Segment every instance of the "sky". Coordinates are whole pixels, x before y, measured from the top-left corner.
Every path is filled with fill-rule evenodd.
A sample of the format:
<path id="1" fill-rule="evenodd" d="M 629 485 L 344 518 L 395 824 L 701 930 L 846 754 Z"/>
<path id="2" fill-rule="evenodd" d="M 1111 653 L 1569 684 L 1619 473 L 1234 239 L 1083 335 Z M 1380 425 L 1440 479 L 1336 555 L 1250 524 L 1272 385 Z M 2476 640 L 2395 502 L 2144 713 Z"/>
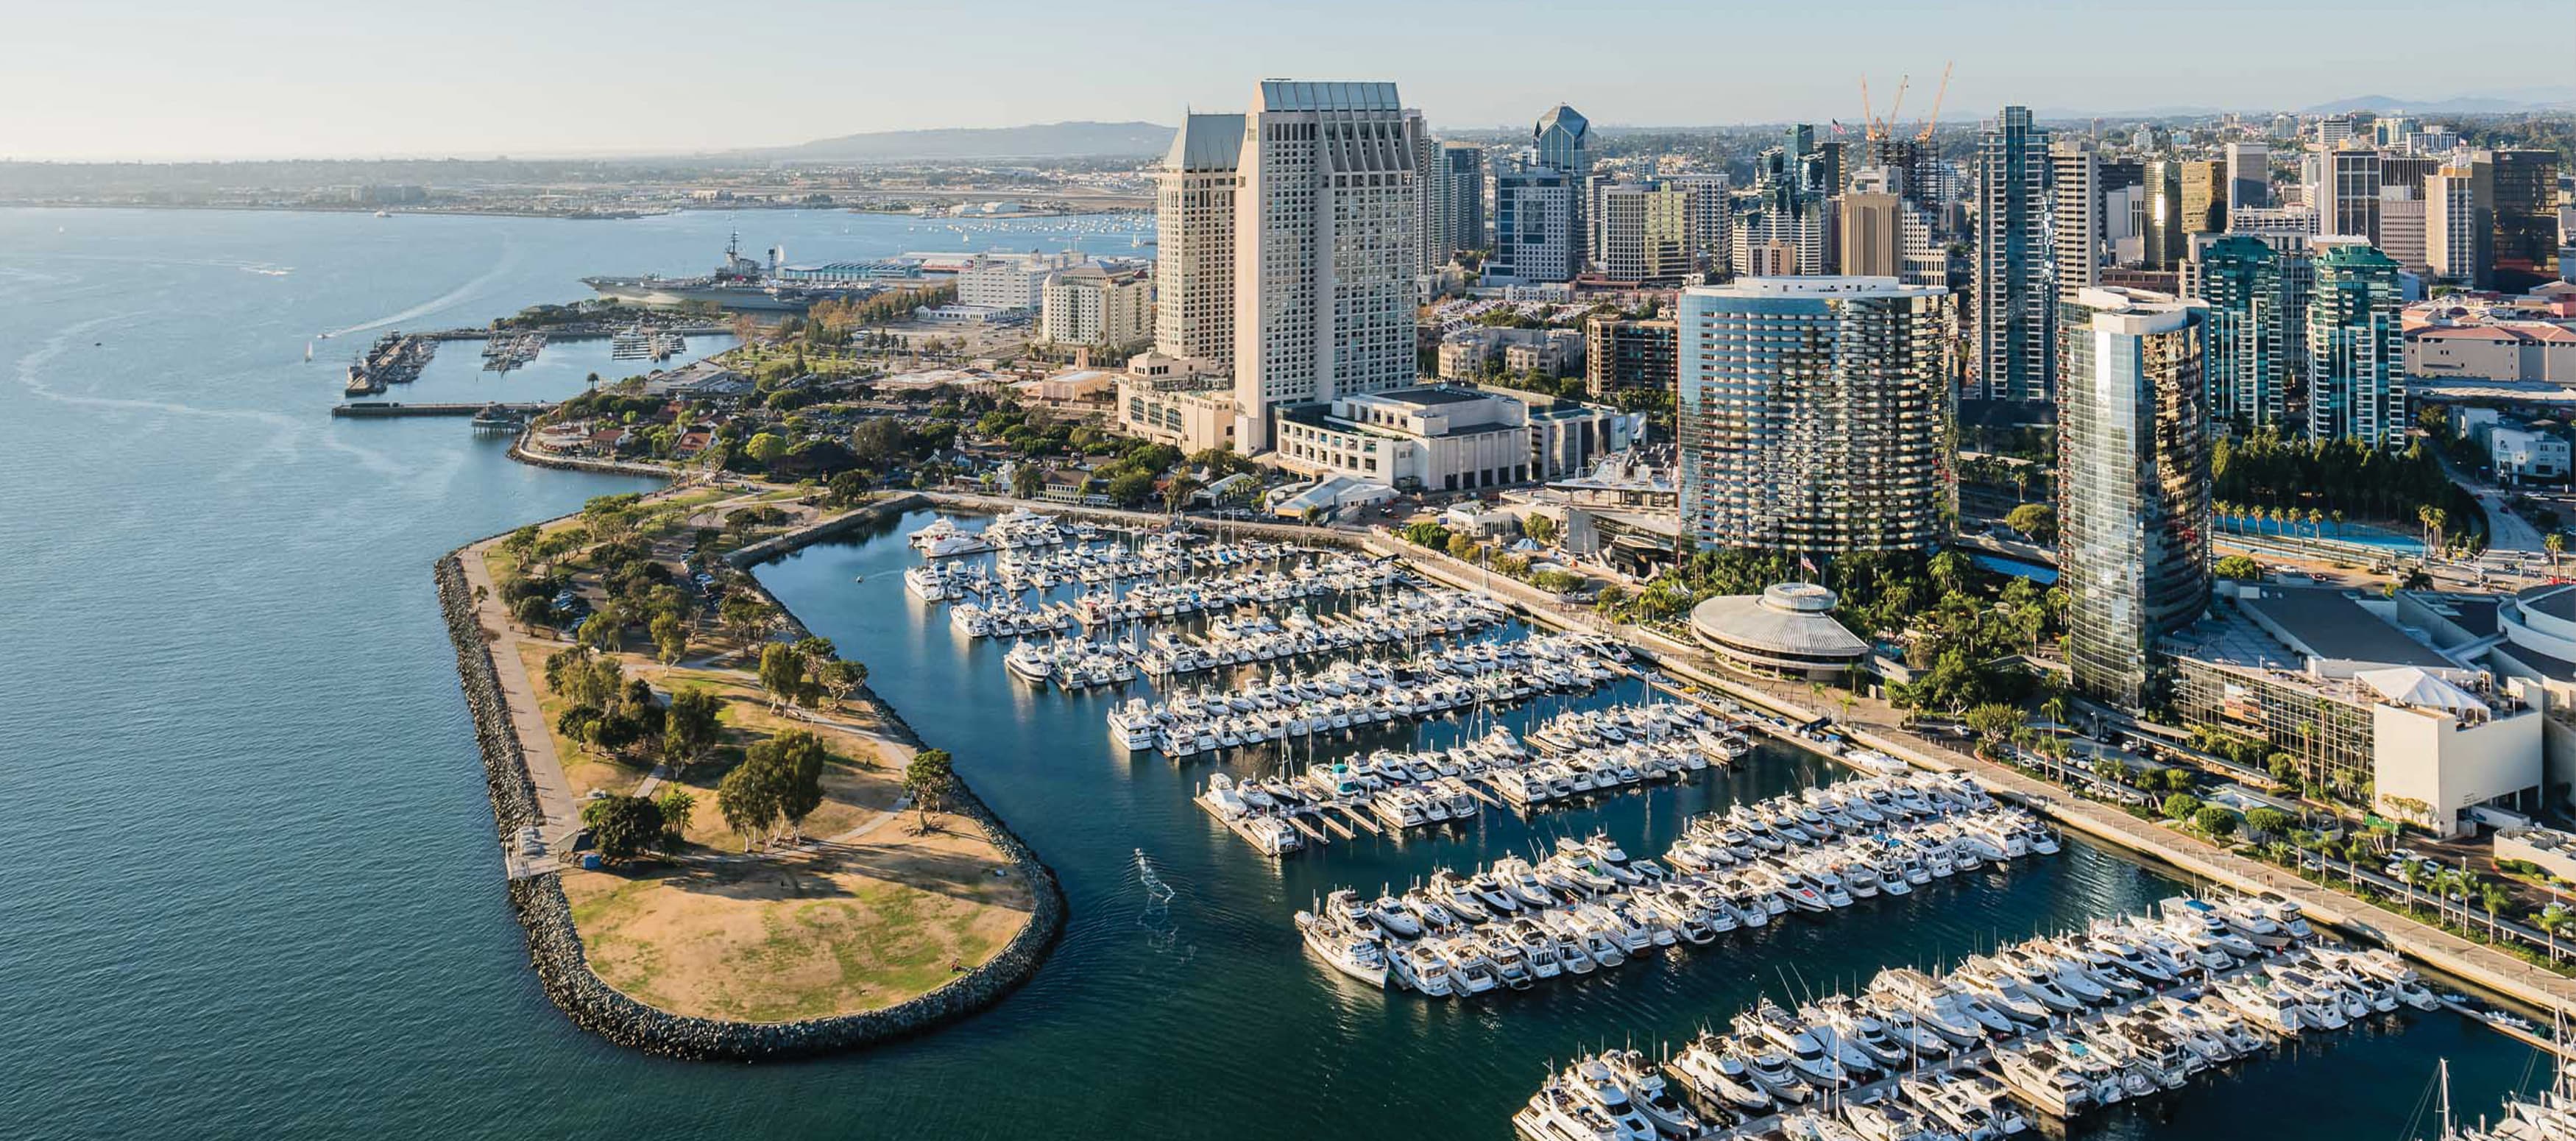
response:
<path id="1" fill-rule="evenodd" d="M 26 0 L 5 14 L 6 65 L 0 65 L 0 158 L 101 160 L 313 157 L 673 154 L 784 144 L 868 131 L 1082 120 L 1176 122 L 1184 108 L 1240 109 L 1258 77 L 1392 81 L 1437 129 L 1521 125 L 1562 100 L 1604 125 L 1696 125 L 1860 118 L 1863 72 L 1884 115 L 1901 73 L 1913 76 L 1904 117 L 1927 111 L 1945 61 L 1955 63 L 1942 119 L 1966 123 L 2009 101 L 2045 109 L 2113 111 L 2181 105 L 2287 109 L 2372 93 L 2426 100 L 2568 81 L 2544 66 L 2502 74 L 2493 50 L 2421 51 L 2403 27 L 2452 18 L 2418 0 L 1803 2 L 1768 0 L 1242 0 L 1190 3 L 1173 0 L 761 0 L 753 5 L 671 0 L 453 0 L 427 5 L 368 0 L 130 0 L 62 4 Z M 2513 0 L 2477 10 L 2502 43 L 2519 20 L 2538 36 L 2564 30 L 2569 0 Z"/>

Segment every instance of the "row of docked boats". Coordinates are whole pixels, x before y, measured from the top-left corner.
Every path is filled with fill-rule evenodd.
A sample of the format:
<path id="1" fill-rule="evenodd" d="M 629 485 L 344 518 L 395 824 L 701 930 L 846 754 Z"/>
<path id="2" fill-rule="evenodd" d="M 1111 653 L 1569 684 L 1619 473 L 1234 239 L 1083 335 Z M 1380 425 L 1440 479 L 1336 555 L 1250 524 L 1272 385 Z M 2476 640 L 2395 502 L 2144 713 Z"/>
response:
<path id="1" fill-rule="evenodd" d="M 1275 623 L 1262 616 L 1212 620 L 1204 637 L 1169 630 L 1155 631 L 1139 654 L 1139 666 L 1155 676 L 1175 676 L 1282 659 L 1404 645 L 1477 632 L 1503 621 L 1508 616 L 1500 605 L 1476 596 L 1445 590 L 1432 590 L 1359 605 L 1343 612 L 1314 615 L 1299 607 Z M 1443 654 L 1476 651 L 1443 650 Z"/>
<path id="2" fill-rule="evenodd" d="M 1794 911 L 1817 913 L 1850 906 L 1858 899 L 1911 893 L 1914 884 L 2011 858 L 1970 838 L 1988 828 L 2016 833 L 2036 827 L 2017 810 L 1999 807 L 1972 785 L 1936 774 L 1870 779 L 1848 794 L 1851 805 L 1883 804 L 1885 813 L 1869 826 L 1835 808 L 1849 834 L 1767 849 L 1749 839 L 1731 851 L 1713 848 L 1712 831 L 1695 829 L 1689 853 L 1678 846 L 1662 861 L 1632 859 L 1604 833 L 1560 841 L 1542 858 L 1505 857 L 1465 875 L 1443 868 L 1415 889 L 1366 899 L 1351 889 L 1338 889 L 1320 906 L 1295 916 L 1306 946 L 1332 968 L 1353 977 L 1437 997 L 1478 994 L 1613 967 L 1660 947 L 1708 944 L 1740 928 L 1760 927 Z"/>
<path id="3" fill-rule="evenodd" d="M 1765 999 L 1731 1018 L 1726 1033 L 1708 1029 L 1658 1063 L 1630 1050 L 1589 1055 L 1551 1076 L 1513 1120 L 1530 1141 L 1652 1141 L 1656 1138 L 1792 1138 L 1801 1141 L 1991 1141 L 2027 1130 L 2036 1114 L 2057 1120 L 2179 1088 L 2196 1073 L 2268 1050 L 2275 1042 L 2436 1001 L 2411 969 L 2389 952 L 2338 947 L 2319 941 L 2291 903 L 2266 897 L 2214 901 L 2174 896 L 2150 913 L 2094 921 L 2085 928 L 1999 947 L 1938 975 L 1907 967 L 1882 971 L 1858 995 L 1832 995 L 1790 1007 Z"/>
<path id="4" fill-rule="evenodd" d="M 1135 580 L 1219 572 L 1251 567 L 1264 567 L 1295 559 L 1330 555 L 1337 559 L 1351 556 L 1302 545 L 1254 540 L 1193 542 L 1201 537 L 1184 532 L 1147 537 L 1131 547 L 1109 542 L 1076 543 L 1050 549 L 1023 547 L 1002 552 L 989 567 L 995 582 L 1006 589 L 1044 589 L 1078 582 L 1096 586 L 1110 586 Z"/>
<path id="5" fill-rule="evenodd" d="M 1088 541 L 1100 533 L 1096 526 L 1079 520 L 1068 523 L 1021 507 L 994 518 L 982 530 L 963 528 L 944 515 L 907 535 L 908 544 L 928 558 L 944 558 L 1001 550 L 1005 551 L 1052 547 Z"/>
<path id="6" fill-rule="evenodd" d="M 1599 751 L 1538 756 L 1508 730 L 1497 726 L 1483 736 L 1438 749 L 1403 751 L 1382 749 L 1360 756 L 1313 762 L 1303 772 L 1239 780 L 1226 773 L 1212 774 L 1198 796 L 1200 804 L 1267 855 L 1285 855 L 1302 848 L 1297 821 L 1335 811 L 1390 832 L 1476 820 L 1485 804 L 1523 809 L 1688 775 L 1729 758 L 1685 745 L 1634 742 Z M 1640 711 L 1636 720 L 1647 721 L 1656 715 Z"/>
<path id="7" fill-rule="evenodd" d="M 1134 697 L 1106 715 L 1113 740 L 1131 751 L 1156 750 L 1175 760 L 1227 748 L 1419 719 L 1528 698 L 1542 693 L 1582 691 L 1630 674 L 1626 666 L 1593 655 L 1589 638 L 1569 635 L 1538 635 L 1501 645 L 1494 667 L 1478 672 L 1447 657 L 1391 663 L 1370 659 L 1340 661 L 1318 674 L 1290 676 L 1228 692 L 1205 689 L 1180 692 L 1161 704 Z M 1466 661 L 1480 666 L 1485 659 L 1470 656 Z"/>

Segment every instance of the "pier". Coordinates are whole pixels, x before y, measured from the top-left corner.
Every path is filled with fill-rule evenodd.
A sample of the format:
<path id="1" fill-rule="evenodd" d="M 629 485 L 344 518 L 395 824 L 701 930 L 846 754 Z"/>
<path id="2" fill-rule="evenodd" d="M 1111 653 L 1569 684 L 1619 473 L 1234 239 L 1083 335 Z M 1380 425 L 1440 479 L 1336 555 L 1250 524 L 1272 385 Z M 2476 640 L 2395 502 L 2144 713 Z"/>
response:
<path id="1" fill-rule="evenodd" d="M 337 418 L 462 417 L 481 416 L 488 412 L 523 420 L 540 414 L 552 408 L 552 404 L 543 402 L 511 404 L 487 403 L 447 403 L 347 402 L 333 406 L 332 415 Z"/>

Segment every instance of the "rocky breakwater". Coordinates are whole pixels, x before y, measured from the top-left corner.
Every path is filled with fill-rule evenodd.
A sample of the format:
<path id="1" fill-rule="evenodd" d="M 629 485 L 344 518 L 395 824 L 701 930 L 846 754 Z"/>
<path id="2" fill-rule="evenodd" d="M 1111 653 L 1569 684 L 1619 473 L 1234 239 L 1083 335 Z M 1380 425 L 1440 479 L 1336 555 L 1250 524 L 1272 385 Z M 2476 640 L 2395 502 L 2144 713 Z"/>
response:
<path id="1" fill-rule="evenodd" d="M 928 993 L 880 1010 L 792 1022 L 752 1023 L 684 1016 L 653 1008 L 610 986 L 590 969 L 558 873 L 548 872 L 509 880 L 511 905 L 526 933 L 531 961 L 547 994 L 575 1024 L 622 1046 L 697 1061 L 783 1059 L 843 1051 L 926 1031 L 983 1010 L 1033 976 L 1064 929 L 1068 908 L 1053 872 L 959 778 L 947 812 L 979 830 L 1031 886 L 1033 913 L 1001 953 Z M 443 614 L 457 652 L 461 682 L 483 756 L 498 833 L 505 846 L 522 826 L 540 822 L 532 781 L 457 554 L 440 561 L 436 575 Z M 918 735 L 889 707 L 884 714 L 918 747 Z"/>

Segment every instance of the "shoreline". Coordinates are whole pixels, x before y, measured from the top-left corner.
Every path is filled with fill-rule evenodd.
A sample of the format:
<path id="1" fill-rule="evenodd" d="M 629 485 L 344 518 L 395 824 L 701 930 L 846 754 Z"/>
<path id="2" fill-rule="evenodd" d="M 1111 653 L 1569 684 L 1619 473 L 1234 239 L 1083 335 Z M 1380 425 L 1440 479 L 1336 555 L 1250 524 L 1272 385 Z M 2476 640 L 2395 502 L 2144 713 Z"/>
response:
<path id="1" fill-rule="evenodd" d="M 630 1049 L 688 1060 L 778 1060 L 847 1051 L 933 1030 L 990 1007 L 1033 978 L 1063 934 L 1070 910 L 1054 872 L 980 797 L 963 774 L 956 774 L 953 798 L 943 814 L 968 820 L 1031 889 L 1031 913 L 1010 940 L 989 959 L 921 995 L 876 1010 L 780 1022 L 737 1021 L 676 1014 L 644 1003 L 607 982 L 591 968 L 558 870 L 512 876 L 507 882 L 511 908 L 526 937 L 530 961 L 548 998 L 577 1026 Z M 546 823 L 526 753 L 463 567 L 463 559 L 490 537 L 463 545 L 439 559 L 433 570 L 443 618 L 457 655 L 460 683 L 475 730 L 504 863 L 515 866 L 511 842 L 520 829 Z M 872 706 L 898 739 L 917 749 L 926 746 L 916 728 L 892 705 L 864 686 L 853 698 Z M 807 527 L 800 546 L 884 514 L 884 505 L 872 504 Z M 780 611 L 800 631 L 804 623 L 781 604 Z"/>

